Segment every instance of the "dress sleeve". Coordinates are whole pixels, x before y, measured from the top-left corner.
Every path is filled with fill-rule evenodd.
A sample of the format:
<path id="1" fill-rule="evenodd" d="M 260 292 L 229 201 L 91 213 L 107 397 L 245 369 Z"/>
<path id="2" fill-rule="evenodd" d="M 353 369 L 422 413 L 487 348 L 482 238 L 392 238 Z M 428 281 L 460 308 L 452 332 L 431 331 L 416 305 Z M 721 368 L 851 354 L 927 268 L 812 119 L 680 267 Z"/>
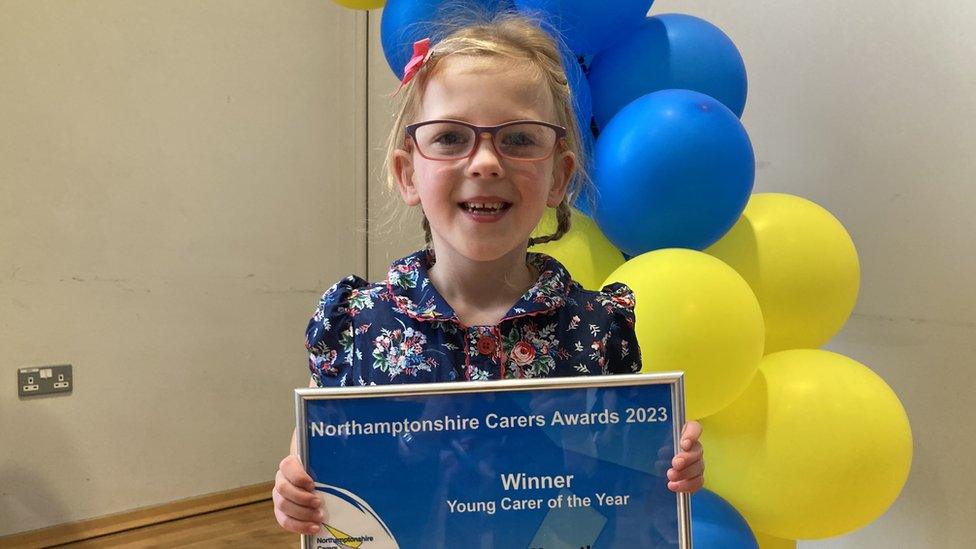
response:
<path id="1" fill-rule="evenodd" d="M 306 348 L 309 354 L 308 363 L 313 379 L 318 387 L 349 385 L 353 363 L 354 343 L 354 329 L 352 317 L 349 313 L 349 303 L 356 290 L 367 285 L 367 281 L 355 275 L 350 275 L 337 283 L 324 293 L 306 329 Z"/>
<path id="2" fill-rule="evenodd" d="M 609 306 L 611 316 L 609 337 L 607 341 L 607 349 L 608 369 L 610 373 L 618 374 L 627 373 L 639 373 L 642 367 L 641 354 L 635 330 L 635 312 L 636 299 L 634 293 L 627 285 L 620 283 L 610 283 L 601 290 L 602 297 Z"/>

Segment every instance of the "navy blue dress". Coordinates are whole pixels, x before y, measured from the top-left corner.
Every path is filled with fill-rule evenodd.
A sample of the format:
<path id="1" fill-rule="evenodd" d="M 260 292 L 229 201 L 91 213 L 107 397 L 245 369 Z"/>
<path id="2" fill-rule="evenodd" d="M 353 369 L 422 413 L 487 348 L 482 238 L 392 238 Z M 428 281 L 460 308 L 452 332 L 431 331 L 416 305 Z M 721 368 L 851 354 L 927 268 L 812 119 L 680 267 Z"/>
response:
<path id="1" fill-rule="evenodd" d="M 317 386 L 373 385 L 453 381 L 637 373 L 641 367 L 640 352 L 634 330 L 634 294 L 625 284 L 611 283 L 599 291 L 588 291 L 572 280 L 567 270 L 555 259 L 545 254 L 529 252 L 526 260 L 538 269 L 539 278 L 496 326 L 465 326 L 428 279 L 428 271 L 436 259 L 429 247 L 394 262 L 383 282 L 370 283 L 355 275 L 348 276 L 326 291 L 307 327 L 306 338 L 311 373 Z"/>

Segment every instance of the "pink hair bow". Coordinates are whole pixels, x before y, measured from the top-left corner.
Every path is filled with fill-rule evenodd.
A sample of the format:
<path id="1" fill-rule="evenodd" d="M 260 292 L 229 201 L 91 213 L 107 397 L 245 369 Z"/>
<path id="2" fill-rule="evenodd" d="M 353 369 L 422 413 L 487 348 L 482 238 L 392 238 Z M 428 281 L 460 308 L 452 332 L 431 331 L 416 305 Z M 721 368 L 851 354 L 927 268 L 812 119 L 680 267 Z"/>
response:
<path id="1" fill-rule="evenodd" d="M 413 43 L 413 54 L 411 58 L 404 68 L 404 74 L 400 85 L 395 93 L 398 93 L 419 71 L 430 56 L 430 38 L 425 38 Z"/>

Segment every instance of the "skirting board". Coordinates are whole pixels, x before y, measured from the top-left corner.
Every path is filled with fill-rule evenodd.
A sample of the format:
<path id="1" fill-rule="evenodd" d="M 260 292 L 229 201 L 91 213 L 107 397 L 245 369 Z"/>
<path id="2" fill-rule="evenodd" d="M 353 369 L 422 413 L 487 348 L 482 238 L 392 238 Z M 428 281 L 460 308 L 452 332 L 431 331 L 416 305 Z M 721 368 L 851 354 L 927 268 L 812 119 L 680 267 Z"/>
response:
<path id="1" fill-rule="evenodd" d="M 271 499 L 273 481 L 163 504 L 76 522 L 68 523 L 0 538 L 0 548 L 32 548 L 49 547 L 93 538 L 198 515 Z"/>

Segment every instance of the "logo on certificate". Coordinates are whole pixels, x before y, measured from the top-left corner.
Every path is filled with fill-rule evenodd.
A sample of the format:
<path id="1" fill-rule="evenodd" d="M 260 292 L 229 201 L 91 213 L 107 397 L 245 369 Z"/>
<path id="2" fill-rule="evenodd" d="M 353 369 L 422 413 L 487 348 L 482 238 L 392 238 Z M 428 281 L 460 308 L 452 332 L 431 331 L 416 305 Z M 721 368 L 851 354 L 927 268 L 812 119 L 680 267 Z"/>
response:
<path id="1" fill-rule="evenodd" d="M 315 488 L 323 494 L 323 513 L 326 518 L 321 532 L 315 536 L 315 547 L 322 549 L 367 549 L 371 548 L 396 549 L 398 545 L 386 524 L 364 500 L 351 492 L 338 487 L 317 483 Z"/>

